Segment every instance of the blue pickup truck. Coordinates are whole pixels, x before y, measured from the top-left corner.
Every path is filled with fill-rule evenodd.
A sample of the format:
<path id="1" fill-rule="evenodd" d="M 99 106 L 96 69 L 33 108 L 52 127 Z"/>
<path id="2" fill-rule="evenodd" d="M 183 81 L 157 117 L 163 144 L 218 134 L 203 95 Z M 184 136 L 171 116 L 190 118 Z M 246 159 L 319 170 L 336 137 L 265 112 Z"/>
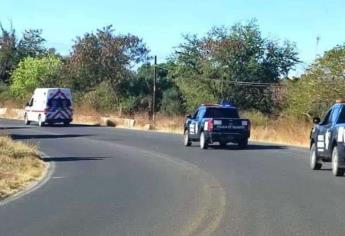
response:
<path id="1" fill-rule="evenodd" d="M 316 170 L 321 169 L 323 162 L 332 162 L 332 171 L 333 175 L 338 176 L 343 176 L 345 172 L 345 100 L 338 100 L 328 111 L 322 121 L 317 117 L 313 119 L 314 125 L 311 131 L 310 136 L 310 165 L 311 169 Z"/>
<path id="2" fill-rule="evenodd" d="M 228 142 L 235 143 L 241 148 L 247 147 L 250 134 L 250 128 L 251 124 L 248 119 L 241 119 L 239 116 L 238 110 L 232 103 L 225 102 L 215 105 L 201 105 L 193 115 L 188 115 L 184 125 L 184 146 L 191 146 L 192 142 L 200 142 L 200 149 L 207 149 L 210 144 L 218 143 L 222 146 L 226 146 Z"/>

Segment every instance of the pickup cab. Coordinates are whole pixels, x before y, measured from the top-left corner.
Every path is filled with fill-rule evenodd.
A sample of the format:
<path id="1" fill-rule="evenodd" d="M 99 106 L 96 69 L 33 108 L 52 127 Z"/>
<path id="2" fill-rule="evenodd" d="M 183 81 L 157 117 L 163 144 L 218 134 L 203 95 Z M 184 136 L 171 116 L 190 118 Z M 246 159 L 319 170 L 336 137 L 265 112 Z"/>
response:
<path id="1" fill-rule="evenodd" d="M 321 169 L 323 163 L 328 162 L 332 162 L 332 172 L 334 176 L 343 176 L 345 172 L 345 100 L 338 100 L 328 111 L 322 121 L 317 117 L 313 119 L 314 125 L 311 131 L 310 136 L 310 165 L 311 169 L 316 170 Z"/>
<path id="2" fill-rule="evenodd" d="M 184 146 L 191 146 L 192 142 L 200 142 L 200 149 L 207 149 L 210 144 L 218 143 L 222 146 L 226 146 L 228 142 L 235 143 L 241 148 L 247 147 L 250 134 L 250 121 L 247 119 L 241 119 L 239 116 L 238 109 L 234 105 L 226 103 L 213 105 L 201 105 L 193 115 L 188 115 L 184 125 Z"/>

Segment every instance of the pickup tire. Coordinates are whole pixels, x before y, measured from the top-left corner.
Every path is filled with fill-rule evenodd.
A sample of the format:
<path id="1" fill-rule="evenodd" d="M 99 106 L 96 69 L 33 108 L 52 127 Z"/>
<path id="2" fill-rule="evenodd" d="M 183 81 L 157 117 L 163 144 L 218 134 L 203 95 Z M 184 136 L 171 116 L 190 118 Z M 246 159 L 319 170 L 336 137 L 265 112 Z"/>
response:
<path id="1" fill-rule="evenodd" d="M 320 170 L 322 166 L 321 162 L 320 164 L 320 159 L 318 155 L 317 154 L 316 149 L 316 145 L 317 144 L 313 143 L 310 149 L 310 168 L 313 170 Z"/>
<path id="2" fill-rule="evenodd" d="M 184 132 L 184 146 L 191 146 L 192 143 L 189 138 L 189 133 L 187 128 Z"/>
<path id="3" fill-rule="evenodd" d="M 238 147 L 241 149 L 243 149 L 247 147 L 248 145 L 248 138 L 245 138 L 241 140 L 238 142 Z"/>
<path id="4" fill-rule="evenodd" d="M 337 146 L 336 145 L 333 149 L 332 154 L 332 172 L 334 176 L 343 176 L 345 171 L 344 169 L 339 167 L 339 158 Z"/>
<path id="5" fill-rule="evenodd" d="M 219 142 L 219 144 L 221 148 L 225 148 L 227 146 L 227 142 L 221 141 L 223 142 Z"/>
<path id="6" fill-rule="evenodd" d="M 204 132 L 201 132 L 200 137 L 200 148 L 203 149 L 207 149 L 208 147 L 208 142 L 205 136 Z"/>
<path id="7" fill-rule="evenodd" d="M 30 121 L 28 120 L 28 116 L 26 112 L 24 115 L 24 121 L 25 125 L 30 125 Z"/>

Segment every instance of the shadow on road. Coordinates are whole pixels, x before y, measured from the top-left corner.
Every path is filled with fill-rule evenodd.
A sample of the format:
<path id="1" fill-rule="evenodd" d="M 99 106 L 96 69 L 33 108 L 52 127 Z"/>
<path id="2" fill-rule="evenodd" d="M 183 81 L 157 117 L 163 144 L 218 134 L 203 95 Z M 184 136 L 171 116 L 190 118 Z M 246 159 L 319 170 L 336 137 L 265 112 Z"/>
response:
<path id="1" fill-rule="evenodd" d="M 46 157 L 42 159 L 42 160 L 46 162 L 61 162 L 78 161 L 98 161 L 110 158 L 112 157 Z"/>
<path id="2" fill-rule="evenodd" d="M 228 145 L 224 147 L 222 147 L 218 145 L 214 145 L 210 146 L 212 149 L 219 150 L 219 149 L 224 150 L 282 150 L 287 148 L 286 146 L 276 145 L 267 145 L 261 144 L 263 145 L 253 144 L 249 144 L 246 148 L 242 149 L 241 149 L 236 145 Z"/>
<path id="3" fill-rule="evenodd" d="M 61 124 L 49 124 L 51 125 L 46 125 L 46 127 L 67 127 L 65 128 L 72 127 L 102 127 L 98 124 L 93 125 L 83 124 L 70 124 L 69 126 L 65 126 Z"/>
<path id="4" fill-rule="evenodd" d="M 37 139 L 49 139 L 66 138 L 72 138 L 85 137 L 92 136 L 90 135 L 85 135 L 67 134 L 46 134 L 30 135 L 12 134 L 13 135 L 9 135 L 15 140 L 20 140 Z"/>
<path id="5" fill-rule="evenodd" d="M 112 157 L 47 157 L 42 159 L 44 160 L 42 161 L 49 162 L 65 162 L 82 161 L 94 161 L 107 159 Z"/>
<path id="6" fill-rule="evenodd" d="M 21 129 L 27 129 L 32 127 L 24 126 L 18 126 L 20 127 L 16 126 L 18 127 L 0 127 L 0 130 L 6 130 Z"/>

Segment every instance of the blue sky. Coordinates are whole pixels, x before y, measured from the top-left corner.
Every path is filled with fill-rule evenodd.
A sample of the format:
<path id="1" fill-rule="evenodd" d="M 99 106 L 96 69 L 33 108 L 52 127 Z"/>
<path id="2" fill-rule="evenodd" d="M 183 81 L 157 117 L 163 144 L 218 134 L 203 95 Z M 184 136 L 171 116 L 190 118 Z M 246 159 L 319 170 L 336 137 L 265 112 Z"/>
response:
<path id="1" fill-rule="evenodd" d="M 253 18 L 257 19 L 264 36 L 268 36 L 277 39 L 295 41 L 297 45 L 300 57 L 305 64 L 299 66 L 299 71 L 313 60 L 317 51 L 316 42 L 316 37 L 320 35 L 320 41 L 318 49 L 319 54 L 339 44 L 345 43 L 345 0 L 339 0 L 203 0 L 147 0 L 143 1 L 135 0 L 60 0 L 56 1 L 38 0 L 0 0 L 0 21 L 3 25 L 8 27 L 10 21 L 19 34 L 28 28 L 38 28 L 43 30 L 43 35 L 47 42 L 47 46 L 54 47 L 62 54 L 68 54 L 75 37 L 107 25 L 112 24 L 119 33 L 131 33 L 142 37 L 151 50 L 152 54 L 158 55 L 158 59 L 161 61 L 171 54 L 173 47 L 178 45 L 181 40 L 181 33 L 196 33 L 201 35 L 205 33 L 214 25 L 231 25 L 237 22 L 245 22 Z"/>

